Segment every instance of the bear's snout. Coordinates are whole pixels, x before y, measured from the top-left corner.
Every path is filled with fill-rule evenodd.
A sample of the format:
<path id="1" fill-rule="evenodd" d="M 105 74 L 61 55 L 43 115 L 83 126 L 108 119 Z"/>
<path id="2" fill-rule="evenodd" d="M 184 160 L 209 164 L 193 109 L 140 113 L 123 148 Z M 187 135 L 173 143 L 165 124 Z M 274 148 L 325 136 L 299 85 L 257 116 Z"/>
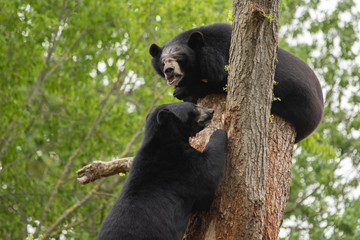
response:
<path id="1" fill-rule="evenodd" d="M 200 126 L 204 126 L 205 127 L 210 124 L 210 123 L 212 119 L 214 114 L 214 110 L 213 109 L 197 106 L 197 108 L 199 112 L 199 117 L 197 121 Z"/>
<path id="2" fill-rule="evenodd" d="M 174 67 L 169 67 L 165 69 L 164 72 L 167 76 L 170 75 L 168 76 L 174 75 Z"/>
<path id="3" fill-rule="evenodd" d="M 164 64 L 163 72 L 167 81 L 169 85 L 173 85 L 176 86 L 179 84 L 183 77 L 183 74 L 179 65 L 175 59 L 171 58 L 167 58 L 163 60 Z"/>

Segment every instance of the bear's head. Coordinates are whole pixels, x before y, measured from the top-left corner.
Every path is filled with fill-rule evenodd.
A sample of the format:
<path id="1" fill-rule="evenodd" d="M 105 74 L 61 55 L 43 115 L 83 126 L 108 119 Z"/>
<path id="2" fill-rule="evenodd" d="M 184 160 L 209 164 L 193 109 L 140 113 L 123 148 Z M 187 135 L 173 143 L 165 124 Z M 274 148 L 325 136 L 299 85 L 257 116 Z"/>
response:
<path id="1" fill-rule="evenodd" d="M 178 86 L 182 86 L 187 79 L 186 77 L 191 74 L 193 78 L 194 73 L 199 72 L 199 67 L 196 61 L 196 51 L 204 45 L 204 37 L 202 33 L 198 31 L 194 31 L 179 39 L 170 41 L 162 47 L 161 47 L 154 43 L 150 47 L 149 52 L 152 57 L 152 65 L 158 74 L 167 80 L 168 85 Z"/>
<path id="2" fill-rule="evenodd" d="M 144 134 L 152 134 L 154 131 L 154 129 L 162 130 L 166 131 L 166 134 L 174 136 L 179 136 L 176 134 L 179 134 L 186 138 L 190 137 L 195 135 L 202 130 L 210 123 L 214 113 L 213 109 L 202 107 L 189 102 L 179 102 L 177 103 L 165 104 L 158 107 L 151 113 L 147 116 L 146 121 L 146 131 L 150 131 Z"/>

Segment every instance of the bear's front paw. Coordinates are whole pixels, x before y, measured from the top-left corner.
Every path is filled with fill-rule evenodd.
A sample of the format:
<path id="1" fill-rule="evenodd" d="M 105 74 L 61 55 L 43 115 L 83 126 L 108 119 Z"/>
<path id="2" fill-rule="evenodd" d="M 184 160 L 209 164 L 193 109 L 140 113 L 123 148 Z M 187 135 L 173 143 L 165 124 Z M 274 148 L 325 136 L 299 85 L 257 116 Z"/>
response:
<path id="1" fill-rule="evenodd" d="M 173 94 L 173 96 L 179 99 L 180 100 L 184 100 L 182 99 L 186 98 L 186 89 L 183 87 L 175 87 Z"/>
<path id="2" fill-rule="evenodd" d="M 196 104 L 198 97 L 192 95 L 187 89 L 188 88 L 182 87 L 176 87 L 174 91 L 173 96 L 180 100 L 183 100 L 185 102 L 191 102 Z"/>

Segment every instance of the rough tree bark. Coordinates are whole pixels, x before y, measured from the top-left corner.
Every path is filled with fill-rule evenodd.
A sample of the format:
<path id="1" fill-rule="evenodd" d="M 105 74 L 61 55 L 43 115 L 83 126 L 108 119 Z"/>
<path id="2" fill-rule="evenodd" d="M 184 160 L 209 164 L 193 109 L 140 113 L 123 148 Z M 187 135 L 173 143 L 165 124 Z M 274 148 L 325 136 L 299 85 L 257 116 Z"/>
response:
<path id="1" fill-rule="evenodd" d="M 270 133 L 268 147 L 268 151 L 266 167 L 266 197 L 265 208 L 266 212 L 265 227 L 263 238 L 263 240 L 274 240 L 278 239 L 279 230 L 284 216 L 286 203 L 289 195 L 291 175 L 291 168 L 293 149 L 296 133 L 294 126 L 290 123 L 279 117 L 275 116 L 270 127 Z"/>

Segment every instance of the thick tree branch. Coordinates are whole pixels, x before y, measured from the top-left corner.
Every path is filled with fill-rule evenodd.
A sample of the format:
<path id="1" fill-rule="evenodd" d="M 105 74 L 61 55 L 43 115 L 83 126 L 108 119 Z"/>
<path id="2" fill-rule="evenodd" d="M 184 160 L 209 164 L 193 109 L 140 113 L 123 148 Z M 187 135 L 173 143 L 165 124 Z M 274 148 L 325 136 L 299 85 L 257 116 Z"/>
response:
<path id="1" fill-rule="evenodd" d="M 95 161 L 92 163 L 88 165 L 84 166 L 84 167 L 77 171 L 77 176 L 78 174 L 77 181 L 81 184 L 86 184 L 90 182 L 92 182 L 100 178 L 105 177 L 111 176 L 120 173 L 125 173 L 129 171 L 131 163 L 132 163 L 133 157 L 127 157 L 129 158 L 114 159 L 116 160 L 108 161 L 109 162 L 103 161 Z"/>

